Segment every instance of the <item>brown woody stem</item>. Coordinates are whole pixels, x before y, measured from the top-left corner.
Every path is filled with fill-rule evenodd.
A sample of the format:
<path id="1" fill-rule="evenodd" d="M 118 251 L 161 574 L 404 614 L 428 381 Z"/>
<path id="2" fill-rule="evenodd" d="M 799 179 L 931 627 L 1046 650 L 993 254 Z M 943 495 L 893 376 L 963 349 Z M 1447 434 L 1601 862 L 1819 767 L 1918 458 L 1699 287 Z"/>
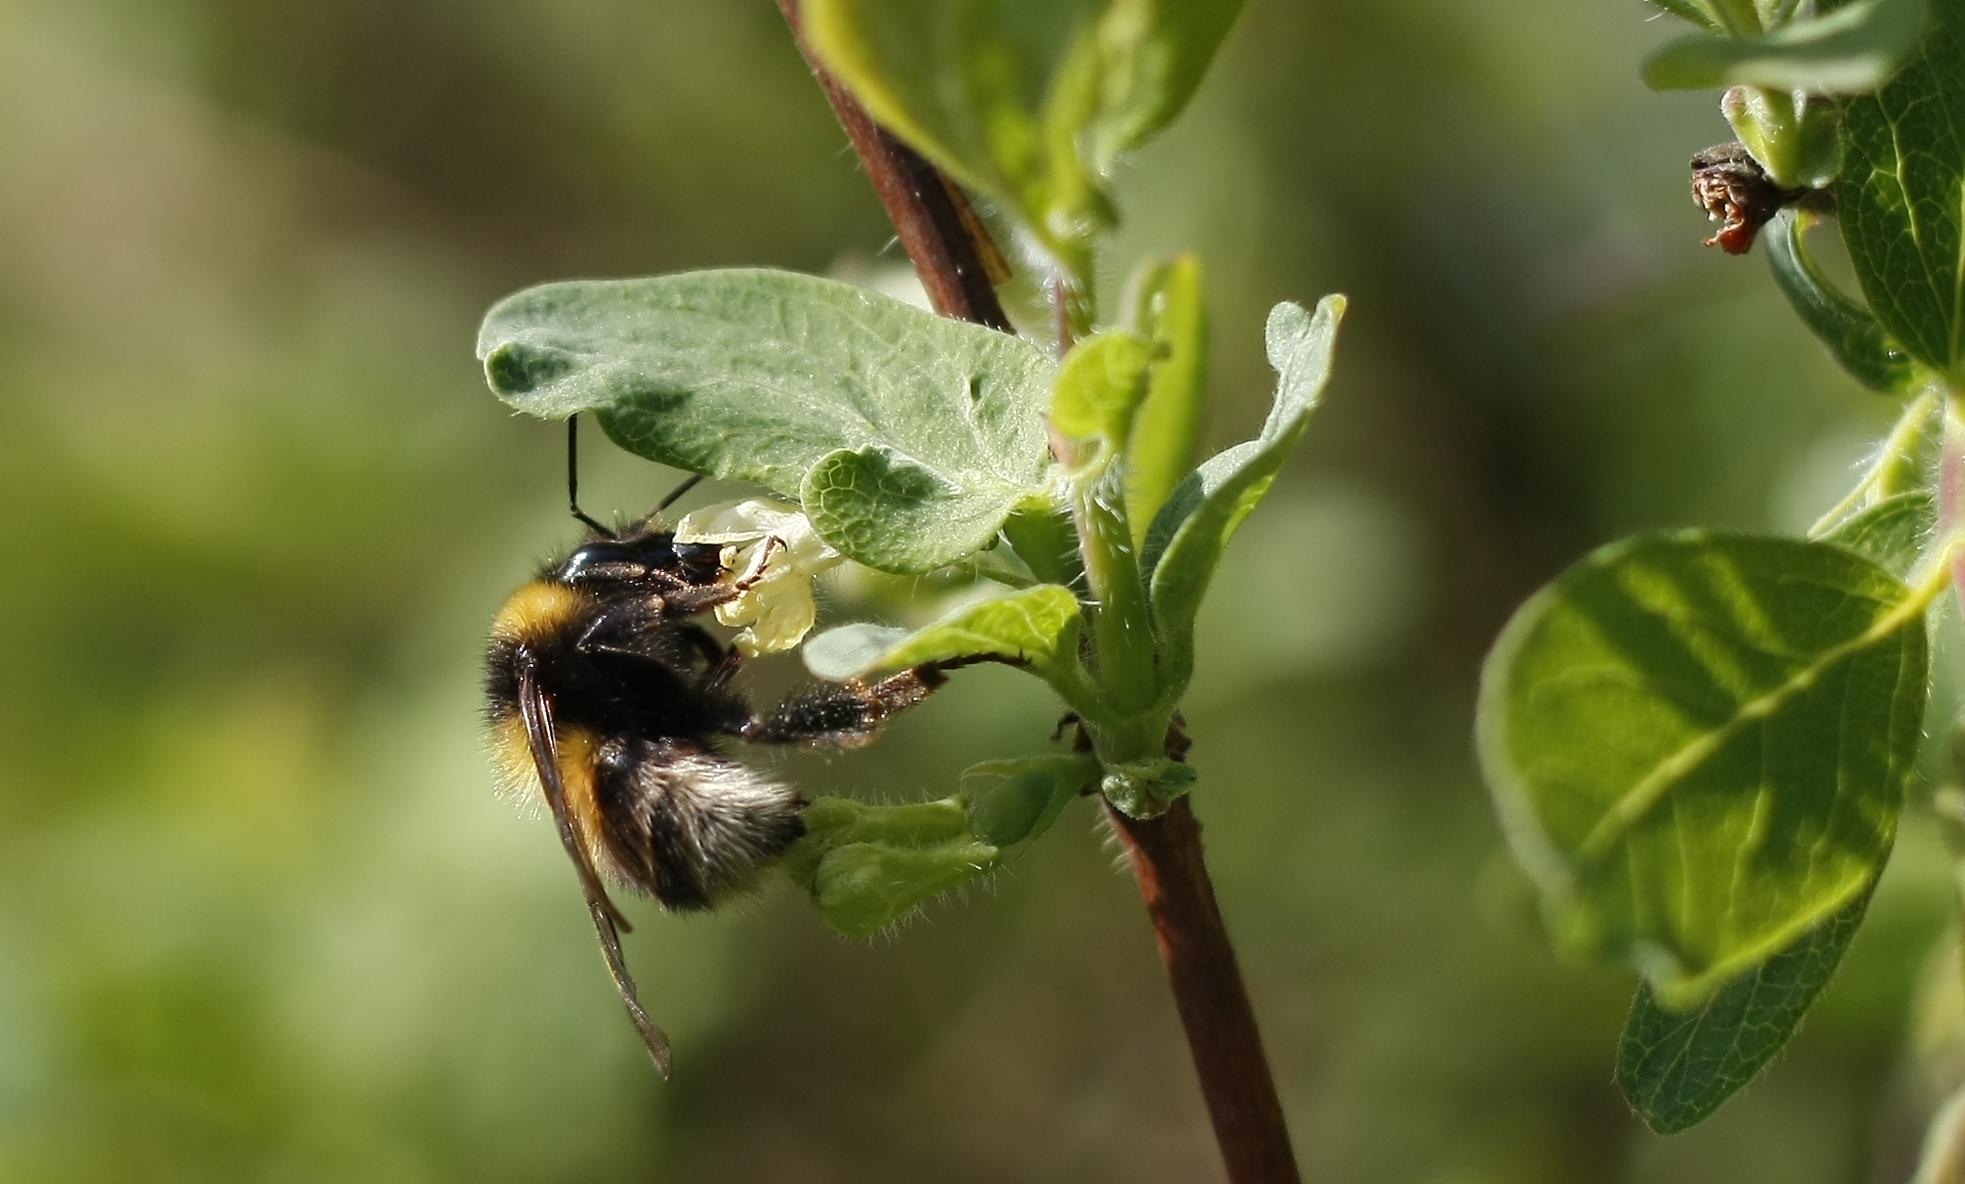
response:
<path id="1" fill-rule="evenodd" d="M 804 33 L 799 0 L 778 0 L 804 56 L 848 136 L 936 310 L 944 316 L 981 324 L 1006 332 L 1015 332 L 995 293 L 984 246 L 976 240 L 980 232 L 958 191 L 935 167 L 874 121 L 854 98 L 814 57 Z"/>
<path id="2" fill-rule="evenodd" d="M 1203 857 L 1200 826 L 1184 796 L 1159 818 L 1139 821 L 1106 804 L 1107 818 L 1122 844 L 1151 919 L 1219 1148 L 1231 1182 L 1290 1184 L 1300 1179 L 1280 1103 L 1250 1003 Z"/>
<path id="3" fill-rule="evenodd" d="M 1199 824 L 1184 797 L 1159 819 L 1137 821 L 1106 805 L 1113 830 L 1122 843 L 1152 922 L 1221 1154 L 1232 1184 L 1291 1184 L 1299 1179 L 1285 1121 L 1248 997 L 1203 858 Z M 937 169 L 879 125 L 814 56 L 804 34 L 799 0 L 778 0 L 800 48 L 846 132 L 936 309 L 944 315 L 1014 332 L 993 287 L 991 262 L 997 258 L 958 190 Z"/>

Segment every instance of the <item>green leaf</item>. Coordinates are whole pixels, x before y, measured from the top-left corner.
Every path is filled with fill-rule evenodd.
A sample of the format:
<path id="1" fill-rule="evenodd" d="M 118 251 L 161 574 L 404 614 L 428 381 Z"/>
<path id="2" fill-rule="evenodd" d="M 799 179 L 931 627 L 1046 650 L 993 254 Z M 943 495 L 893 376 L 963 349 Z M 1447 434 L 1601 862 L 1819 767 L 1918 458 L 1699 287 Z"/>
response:
<path id="1" fill-rule="evenodd" d="M 1840 112 L 1832 98 L 1804 91 L 1783 91 L 1760 87 L 1739 86 L 1727 89 L 1721 96 L 1720 111 L 1735 134 L 1776 187 L 1789 190 L 1825 188 L 1833 183 L 1841 167 Z"/>
<path id="2" fill-rule="evenodd" d="M 632 280 L 561 282 L 525 290 L 493 306 L 480 332 L 478 351 L 494 393 L 520 411 L 552 419 L 591 411 L 614 441 L 640 456 L 711 476 L 755 482 L 787 496 L 821 495 L 809 511 L 822 536 L 844 554 L 883 569 L 914 572 L 954 561 L 987 542 L 1014 509 L 1039 491 L 1049 451 L 1042 421 L 1055 366 L 1040 350 L 1016 337 L 941 317 L 847 284 L 768 270 L 722 270 Z"/>
<path id="3" fill-rule="evenodd" d="M 1169 124 L 1189 100 L 1241 7 L 1238 0 L 806 0 L 803 20 L 814 51 L 873 115 L 958 180 L 1009 205 L 1044 246 L 1061 256 L 1115 219 L 1102 182 L 1118 156 Z"/>
<path id="4" fill-rule="evenodd" d="M 1270 314 L 1265 332 L 1268 359 L 1279 375 L 1274 405 L 1258 438 L 1221 452 L 1184 480 L 1151 523 L 1143 550 L 1143 570 L 1149 573 L 1154 625 L 1162 646 L 1163 684 L 1176 693 L 1184 689 L 1192 667 L 1192 625 L 1206 588 L 1236 528 L 1265 494 L 1303 434 L 1329 376 L 1336 331 L 1347 304 L 1343 296 L 1325 296 L 1313 315 L 1293 303 L 1278 304 Z"/>
<path id="5" fill-rule="evenodd" d="M 882 444 L 828 453 L 808 472 L 801 488 L 802 505 L 818 534 L 839 551 L 865 565 L 893 573 L 918 574 L 941 568 L 991 545 L 1008 516 L 1024 501 L 1041 497 L 1006 483 L 991 488 L 986 479 L 959 484 L 948 475 Z"/>
<path id="6" fill-rule="evenodd" d="M 1135 416 L 1127 446 L 1126 506 L 1136 543 L 1142 543 L 1154 516 L 1192 467 L 1200 432 L 1207 362 L 1207 321 L 1200 264 L 1193 255 L 1181 255 L 1154 265 L 1138 282 L 1136 326 L 1162 352 L 1149 377 L 1148 391 Z"/>
<path id="7" fill-rule="evenodd" d="M 1913 491 L 1890 496 L 1853 515 L 1818 537 L 1818 541 L 1843 547 L 1860 555 L 1901 579 L 1907 579 L 1919 560 L 1935 539 L 1937 520 L 1936 502 L 1930 493 Z"/>
<path id="8" fill-rule="evenodd" d="M 1077 655 L 1077 639 L 1083 621 L 1077 601 L 1069 589 L 1056 585 L 1040 585 L 962 607 L 915 633 L 896 637 L 873 626 L 848 626 L 819 636 L 806 644 L 808 666 L 822 676 L 836 680 L 929 663 L 982 657 L 1025 666 L 1057 688 L 1069 700 L 1086 700 L 1085 673 Z"/>
<path id="9" fill-rule="evenodd" d="M 1100 777 L 1097 759 L 1088 753 L 1040 755 L 983 762 L 966 769 L 959 777 L 966 794 L 975 800 L 969 815 L 969 828 L 976 837 L 1001 848 L 1040 837 L 1081 791 Z"/>
<path id="10" fill-rule="evenodd" d="M 1860 925 L 1871 895 L 1867 891 L 1750 973 L 1731 982 L 1694 1010 L 1673 1013 L 1661 1007 L 1648 987 L 1640 985 L 1620 1041 L 1616 1079 L 1626 1098 L 1652 1130 L 1665 1135 L 1698 1124 L 1759 1073 L 1791 1039 L 1803 1016 L 1836 969 Z"/>
<path id="11" fill-rule="evenodd" d="M 1131 434 L 1134 417 L 1148 390 L 1148 368 L 1156 360 L 1153 344 L 1134 334 L 1114 329 L 1083 340 L 1071 349 L 1059 371 L 1051 405 L 1051 424 L 1056 431 L 1075 439 L 1102 439 L 1114 450 L 1124 446 Z"/>
<path id="12" fill-rule="evenodd" d="M 895 923 L 933 897 L 969 881 L 994 868 L 1000 855 L 999 849 L 977 839 L 956 839 L 931 847 L 915 849 L 868 843 L 847 844 L 827 852 L 816 869 L 812 897 L 829 924 L 845 936 L 870 937 Z"/>
<path id="13" fill-rule="evenodd" d="M 1218 50 L 1242 10 L 1242 0 L 1113 0 L 1107 3 L 1098 30 L 1104 73 L 1101 119 L 1090 130 L 1099 141 L 1092 156 L 1104 169 L 1123 152 L 1147 141 L 1177 118 L 1199 87 Z"/>
<path id="14" fill-rule="evenodd" d="M 1856 93 L 1879 87 L 1916 44 L 1924 23 L 1925 0 L 1862 0 L 1813 19 L 1789 22 L 1764 34 L 1736 36 L 1689 34 L 1669 42 L 1648 56 L 1640 71 L 1645 84 L 1655 89 L 1707 89 L 1740 85 L 1821 93 Z"/>
<path id="15" fill-rule="evenodd" d="M 1841 547 L 1799 541 L 1689 532 L 1640 536 L 1599 550 L 1538 593 L 1511 620 L 1484 666 L 1477 717 L 1480 760 L 1517 857 L 1537 882 L 1556 937 L 1567 946 L 1635 964 L 1667 1007 L 1691 1007 L 1718 986 L 1759 964 L 1865 892 L 1887 858 L 1920 735 L 1928 669 L 1924 613 L 1944 585 L 1933 579 L 1912 592 L 1882 568 Z"/>
<path id="16" fill-rule="evenodd" d="M 882 807 L 830 796 L 817 799 L 805 811 L 807 833 L 786 856 L 784 867 L 790 878 L 810 894 L 830 926 L 849 936 L 870 936 L 895 923 L 930 898 L 981 875 L 997 865 L 1000 850 L 971 833 L 968 803 L 960 795 L 936 801 Z"/>
<path id="17" fill-rule="evenodd" d="M 1816 267 L 1803 241 L 1804 217 L 1789 208 L 1777 215 L 1765 238 L 1769 260 L 1776 282 L 1804 324 L 1817 336 L 1840 365 L 1868 389 L 1888 393 L 1902 393 L 1915 385 L 1920 375 L 1914 363 L 1890 337 L 1870 311 L 1835 289 Z"/>
<path id="18" fill-rule="evenodd" d="M 1961 267 L 1961 221 L 1965 221 L 1965 6 L 1950 2 L 1934 5 L 1934 18 L 1914 57 L 1878 93 L 1849 100 L 1844 106 L 1842 126 L 1843 167 L 1834 194 L 1843 237 L 1866 302 L 1880 324 L 1910 355 L 1958 383 L 1965 375 L 1965 267 Z"/>
<path id="19" fill-rule="evenodd" d="M 1937 463 L 1941 433 L 1934 430 L 1941 421 L 1948 431 L 1950 416 L 1937 414 L 1948 403 L 1940 387 L 1933 385 L 1905 403 L 1896 424 L 1874 450 L 1855 486 L 1810 528 L 1808 537 L 1817 538 L 1852 527 L 1852 520 L 1866 510 L 1900 494 L 1921 492 L 1927 485 L 1926 473 Z M 1865 544 L 1854 548 L 1906 580 L 1914 558 L 1880 557 Z M 1917 544 L 1921 548 L 1936 539 L 1934 525 Z"/>

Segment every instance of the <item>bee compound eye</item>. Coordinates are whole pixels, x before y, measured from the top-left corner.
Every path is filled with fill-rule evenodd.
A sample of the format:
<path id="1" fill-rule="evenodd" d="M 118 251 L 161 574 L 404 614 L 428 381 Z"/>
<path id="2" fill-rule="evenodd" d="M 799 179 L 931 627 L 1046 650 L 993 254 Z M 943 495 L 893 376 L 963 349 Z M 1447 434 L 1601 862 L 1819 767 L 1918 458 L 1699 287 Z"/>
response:
<path id="1" fill-rule="evenodd" d="M 617 541 L 607 541 L 587 544 L 575 550 L 558 569 L 557 576 L 562 581 L 571 584 L 608 579 L 633 579 L 645 573 L 645 569 L 633 549 Z"/>

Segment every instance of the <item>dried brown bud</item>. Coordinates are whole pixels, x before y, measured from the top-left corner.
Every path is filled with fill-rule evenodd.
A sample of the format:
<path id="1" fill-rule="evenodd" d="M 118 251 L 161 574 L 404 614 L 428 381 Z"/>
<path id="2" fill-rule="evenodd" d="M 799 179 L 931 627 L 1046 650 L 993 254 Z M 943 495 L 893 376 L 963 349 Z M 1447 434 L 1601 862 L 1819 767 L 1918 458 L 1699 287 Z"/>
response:
<path id="1" fill-rule="evenodd" d="M 1767 173 L 1741 143 L 1720 144 L 1693 155 L 1691 162 L 1691 190 L 1696 204 L 1707 211 L 1711 219 L 1722 223 L 1720 229 L 1703 243 L 1708 247 L 1718 245 L 1731 255 L 1747 254 L 1761 227 L 1782 207 L 1798 201 L 1812 192 L 1807 189 L 1783 189 L 1774 183 Z"/>

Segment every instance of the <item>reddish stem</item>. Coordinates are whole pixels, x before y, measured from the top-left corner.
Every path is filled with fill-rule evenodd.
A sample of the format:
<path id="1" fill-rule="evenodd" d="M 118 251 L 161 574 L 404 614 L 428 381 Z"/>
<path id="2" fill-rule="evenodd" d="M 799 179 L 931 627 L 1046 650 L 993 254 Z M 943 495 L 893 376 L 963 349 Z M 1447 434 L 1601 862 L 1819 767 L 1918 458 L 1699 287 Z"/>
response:
<path id="1" fill-rule="evenodd" d="M 1125 850 L 1152 922 L 1217 1140 L 1231 1181 L 1291 1184 L 1299 1179 L 1288 1131 L 1252 1009 L 1204 861 L 1200 826 L 1184 796 L 1157 820 L 1134 820 L 1108 804 L 1105 811 Z"/>
<path id="2" fill-rule="evenodd" d="M 924 286 L 935 309 L 946 317 L 978 323 L 1006 332 L 1015 332 L 997 297 L 992 280 L 992 262 L 1000 263 L 958 189 L 927 161 L 873 120 L 859 103 L 815 58 L 805 35 L 799 0 L 779 0 L 779 5 L 791 27 L 799 47 L 843 127 Z"/>
<path id="3" fill-rule="evenodd" d="M 1184 797 L 1159 819 L 1135 820 L 1106 805 L 1113 829 L 1123 845 L 1152 922 L 1220 1150 L 1232 1184 L 1292 1184 L 1299 1178 L 1285 1122 L 1251 1006 L 1203 858 L 1198 822 Z M 798 0 L 778 0 L 800 48 L 835 111 L 938 312 L 1013 333 L 991 282 L 996 253 L 958 191 L 939 171 L 877 124 L 815 57 L 805 37 Z M 1170 738 L 1170 755 L 1179 756 L 1185 738 Z"/>

